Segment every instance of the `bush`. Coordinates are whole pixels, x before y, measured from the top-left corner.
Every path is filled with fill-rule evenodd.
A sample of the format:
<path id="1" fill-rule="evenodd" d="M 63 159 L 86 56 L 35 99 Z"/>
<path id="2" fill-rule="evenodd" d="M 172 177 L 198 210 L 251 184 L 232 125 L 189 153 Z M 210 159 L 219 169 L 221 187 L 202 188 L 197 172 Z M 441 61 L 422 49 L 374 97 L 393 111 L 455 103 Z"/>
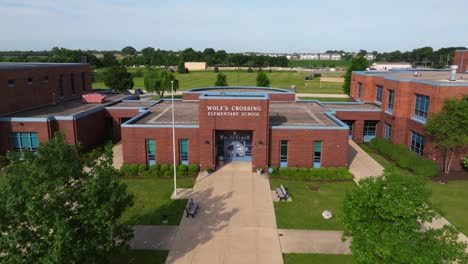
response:
<path id="1" fill-rule="evenodd" d="M 190 164 L 188 167 L 188 175 L 191 176 L 197 176 L 197 175 L 199 171 L 199 165 L 195 164 Z"/>
<path id="2" fill-rule="evenodd" d="M 177 165 L 176 167 L 176 171 L 178 176 L 187 176 L 188 172 L 188 166 L 186 165 Z"/>
<path id="3" fill-rule="evenodd" d="M 142 164 L 138 165 L 138 172 L 140 175 L 148 169 L 146 164 Z"/>
<path id="4" fill-rule="evenodd" d="M 160 167 L 160 174 L 161 176 L 165 174 L 167 172 L 165 171 L 170 171 L 169 164 L 162 164 Z"/>
<path id="5" fill-rule="evenodd" d="M 286 177 L 293 180 L 306 180 L 310 181 L 319 180 L 349 180 L 353 179 L 353 175 L 345 168 L 340 167 L 338 168 L 299 168 L 289 167 L 287 168 L 281 168 L 277 170 L 273 168 L 274 170 L 271 176 L 276 177 L 280 176 L 281 177 Z"/>
<path id="6" fill-rule="evenodd" d="M 253 71 L 251 67 L 250 66 L 247 70 L 248 73 L 253 73 Z"/>
<path id="7" fill-rule="evenodd" d="M 139 164 L 123 164 L 120 169 L 120 172 L 122 176 L 131 177 L 137 176 L 139 171 L 138 172 L 139 166 Z"/>
<path id="8" fill-rule="evenodd" d="M 369 146 L 380 154 L 390 159 L 396 163 L 400 167 L 408 170 L 418 175 L 426 177 L 431 177 L 437 175 L 439 171 L 438 165 L 433 161 L 426 158 L 420 156 L 414 152 L 406 148 L 405 146 L 396 144 L 391 144 L 389 141 L 382 138 L 373 138 L 369 144 Z"/>
<path id="9" fill-rule="evenodd" d="M 219 73 L 219 67 L 215 66 L 213 70 L 213 72 L 217 73 L 218 71 Z"/>
<path id="10" fill-rule="evenodd" d="M 314 76 L 314 78 L 320 78 L 321 77 L 321 73 L 315 73 Z"/>

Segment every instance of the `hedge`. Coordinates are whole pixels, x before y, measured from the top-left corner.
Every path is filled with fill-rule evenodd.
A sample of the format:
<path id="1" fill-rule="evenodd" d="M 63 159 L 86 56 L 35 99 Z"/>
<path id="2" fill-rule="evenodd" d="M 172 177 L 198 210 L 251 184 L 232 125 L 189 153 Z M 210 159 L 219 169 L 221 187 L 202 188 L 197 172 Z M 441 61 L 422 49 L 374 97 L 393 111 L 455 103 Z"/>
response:
<path id="1" fill-rule="evenodd" d="M 418 175 L 426 177 L 431 177 L 437 175 L 439 171 L 438 165 L 433 161 L 423 157 L 410 150 L 403 145 L 395 144 L 391 144 L 388 140 L 381 138 L 375 138 L 370 141 L 369 145 L 373 150 L 395 162 L 399 167 L 406 169 Z"/>
<path id="2" fill-rule="evenodd" d="M 323 180 L 353 180 L 353 175 L 349 172 L 347 168 L 340 167 L 334 168 L 303 168 L 287 167 L 285 168 L 280 168 L 279 170 L 273 167 L 273 173 L 269 174 L 274 177 L 284 177 L 288 178 L 292 180 L 318 180 L 316 181 Z"/>
<path id="3" fill-rule="evenodd" d="M 120 173 L 122 176 L 131 177 L 139 176 L 150 177 L 169 177 L 173 176 L 173 168 L 174 168 L 172 164 L 156 164 L 149 167 L 144 164 L 123 164 L 120 169 Z M 199 171 L 199 165 L 195 164 L 188 165 L 190 166 L 184 165 L 177 165 L 176 167 L 177 177 L 197 176 Z"/>

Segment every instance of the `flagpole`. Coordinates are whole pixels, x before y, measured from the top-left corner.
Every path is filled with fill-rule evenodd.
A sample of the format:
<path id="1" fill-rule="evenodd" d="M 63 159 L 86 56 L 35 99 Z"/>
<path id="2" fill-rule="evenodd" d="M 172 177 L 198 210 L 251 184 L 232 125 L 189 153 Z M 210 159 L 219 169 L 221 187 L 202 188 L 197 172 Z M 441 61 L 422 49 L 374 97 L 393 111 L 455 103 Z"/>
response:
<path id="1" fill-rule="evenodd" d="M 172 103 L 172 126 L 173 146 L 173 168 L 174 188 L 174 193 L 173 191 L 174 198 L 177 194 L 176 173 L 176 153 L 175 142 L 176 144 L 175 135 L 175 127 L 174 108 L 174 82 L 172 79 L 171 83 L 171 87 Z"/>

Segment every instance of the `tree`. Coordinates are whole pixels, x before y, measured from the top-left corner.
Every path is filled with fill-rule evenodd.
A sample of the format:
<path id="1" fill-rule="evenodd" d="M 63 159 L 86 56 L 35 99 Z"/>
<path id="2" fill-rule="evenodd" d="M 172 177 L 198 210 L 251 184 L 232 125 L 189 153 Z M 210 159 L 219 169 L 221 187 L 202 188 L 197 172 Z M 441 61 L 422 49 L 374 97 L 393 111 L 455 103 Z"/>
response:
<path id="1" fill-rule="evenodd" d="M 350 94 L 350 90 L 351 80 L 352 71 L 360 71 L 364 70 L 368 67 L 368 63 L 369 63 L 365 58 L 361 56 L 357 56 L 357 57 L 352 58 L 350 65 L 347 70 L 344 76 L 343 91 L 344 93 L 349 95 Z"/>
<path id="2" fill-rule="evenodd" d="M 102 63 L 104 67 L 110 67 L 118 65 L 116 58 L 112 52 L 105 52 L 103 55 Z"/>
<path id="3" fill-rule="evenodd" d="M 182 74 L 186 73 L 185 63 L 185 59 L 184 55 L 180 55 L 178 63 L 178 69 L 177 69 L 180 74 Z"/>
<path id="4" fill-rule="evenodd" d="M 121 183 L 117 177 L 118 173 L 112 166 L 112 147 L 106 146 L 104 155 L 98 159 L 87 164 L 88 170 L 83 169 L 85 165 L 77 147 L 65 143 L 63 136 L 59 134 L 48 142 L 40 145 L 36 153 L 28 152 L 22 153 L 12 152 L 8 154 L 9 165 L 5 169 L 6 183 L 0 186 L 0 228 L 1 234 L 0 245 L 3 263 L 99 263 L 106 260 L 112 251 L 126 244 L 132 235 L 132 231 L 128 226 L 122 225 L 117 221 L 127 207 L 132 206 L 133 198 L 127 191 L 125 184 Z"/>
<path id="5" fill-rule="evenodd" d="M 383 176 L 376 178 L 367 178 L 359 182 L 359 187 L 347 194 L 343 206 L 343 221 L 345 228 L 343 239 L 352 238 L 350 249 L 358 263 L 457 263 L 465 257 L 464 251 L 467 244 L 458 242 L 458 233 L 453 226 L 445 226 L 439 229 L 422 229 L 421 222 L 428 222 L 438 215 L 430 206 L 429 199 L 429 194 L 424 185 L 424 179 L 392 172 L 386 172 Z"/>
<path id="6" fill-rule="evenodd" d="M 104 83 L 106 86 L 119 92 L 123 92 L 127 90 L 132 89 L 134 85 L 133 78 L 133 76 L 128 72 L 127 71 L 126 67 L 122 66 L 115 66 L 108 68 L 104 73 L 103 77 Z"/>
<path id="7" fill-rule="evenodd" d="M 266 74 L 263 71 L 259 71 L 257 74 L 256 83 L 257 81 L 256 86 L 261 87 L 269 87 L 270 83 L 270 81 Z"/>
<path id="8" fill-rule="evenodd" d="M 425 126 L 425 131 L 432 136 L 432 140 L 436 147 L 443 151 L 445 156 L 444 159 L 444 172 L 448 174 L 451 167 L 454 155 L 465 149 L 468 144 L 468 95 L 459 100 L 447 100 L 444 105 L 442 111 L 429 116 L 429 118 Z"/>
<path id="9" fill-rule="evenodd" d="M 222 73 L 218 73 L 217 76 L 217 78 L 214 85 L 217 86 L 228 86 L 227 80 L 227 76 L 226 75 Z"/>
<path id="10" fill-rule="evenodd" d="M 164 97 L 164 93 L 172 90 L 172 84 L 175 92 L 177 90 L 179 86 L 179 81 L 176 79 L 174 74 L 165 70 L 156 69 L 152 68 L 147 68 L 145 72 L 144 79 L 144 83 L 145 89 L 149 92 L 156 92 L 160 97 Z"/>
<path id="11" fill-rule="evenodd" d="M 125 46 L 127 47 L 124 47 L 121 51 L 122 54 L 128 56 L 135 56 L 137 53 L 136 49 L 134 47 L 130 46 Z"/>

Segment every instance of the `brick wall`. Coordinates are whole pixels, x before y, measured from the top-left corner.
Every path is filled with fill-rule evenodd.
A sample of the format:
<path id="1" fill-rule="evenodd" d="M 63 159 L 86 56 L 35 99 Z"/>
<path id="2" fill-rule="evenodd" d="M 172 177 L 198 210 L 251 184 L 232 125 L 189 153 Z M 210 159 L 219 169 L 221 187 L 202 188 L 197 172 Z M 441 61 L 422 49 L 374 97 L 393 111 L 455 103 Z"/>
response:
<path id="1" fill-rule="evenodd" d="M 114 142 L 116 142 L 120 141 L 121 137 L 121 129 L 122 119 L 125 118 L 131 118 L 139 114 L 139 110 L 137 109 L 111 109 L 107 108 L 106 111 L 106 117 L 108 118 L 112 118 L 113 126 L 113 138 Z"/>
<path id="2" fill-rule="evenodd" d="M 453 65 L 456 65 L 460 68 L 456 71 L 459 73 L 463 73 L 467 71 L 468 71 L 468 50 L 462 50 L 460 51 L 456 51 L 455 54 L 454 58 Z"/>

